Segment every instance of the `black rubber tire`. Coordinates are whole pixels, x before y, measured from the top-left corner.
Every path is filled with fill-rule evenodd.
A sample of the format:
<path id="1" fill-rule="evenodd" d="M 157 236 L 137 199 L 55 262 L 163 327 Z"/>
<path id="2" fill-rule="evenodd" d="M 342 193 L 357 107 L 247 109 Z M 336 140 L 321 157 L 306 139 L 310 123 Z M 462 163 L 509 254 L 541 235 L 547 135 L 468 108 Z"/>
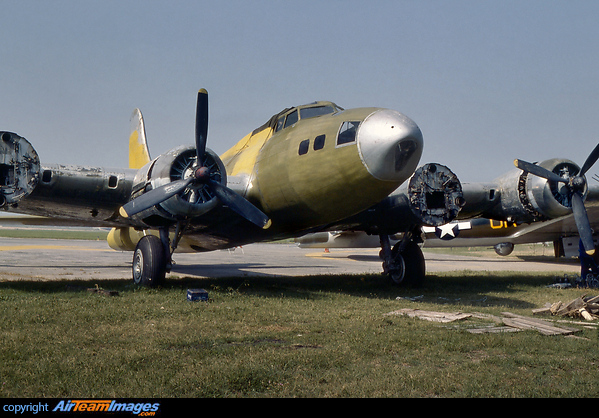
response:
<path id="1" fill-rule="evenodd" d="M 153 235 L 148 235 L 143 237 L 138 243 L 134 252 L 132 270 L 133 280 L 135 284 L 150 287 L 155 287 L 163 284 L 165 280 L 167 261 L 164 247 L 160 239 Z"/>
<path id="2" fill-rule="evenodd" d="M 414 242 L 410 242 L 403 251 L 401 255 L 397 254 L 398 250 L 397 245 L 393 250 L 393 257 L 399 256 L 403 257 L 405 268 L 405 273 L 401 284 L 410 286 L 419 287 L 424 284 L 426 273 L 425 259 L 419 245 Z"/>

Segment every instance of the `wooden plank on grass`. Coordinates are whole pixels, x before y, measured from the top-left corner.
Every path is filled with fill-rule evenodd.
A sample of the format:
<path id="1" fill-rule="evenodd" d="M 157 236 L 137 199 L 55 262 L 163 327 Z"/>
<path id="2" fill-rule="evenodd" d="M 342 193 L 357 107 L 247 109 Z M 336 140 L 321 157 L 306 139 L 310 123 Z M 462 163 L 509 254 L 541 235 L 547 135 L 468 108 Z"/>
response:
<path id="1" fill-rule="evenodd" d="M 405 315 L 413 318 L 417 318 L 435 322 L 440 322 L 445 323 L 460 320 L 467 319 L 473 315 L 459 312 L 450 313 L 444 312 L 428 311 L 416 309 L 400 309 L 400 310 L 391 312 L 386 315 Z"/>
<path id="2" fill-rule="evenodd" d="M 488 327 L 469 329 L 466 330 L 469 332 L 475 334 L 491 333 L 514 332 L 518 332 L 522 330 L 519 328 L 507 326 L 488 326 Z"/>
<path id="3" fill-rule="evenodd" d="M 503 315 L 507 318 L 502 318 L 505 325 L 523 329 L 535 330 L 545 335 L 565 335 L 580 331 L 579 329 L 568 327 L 557 327 L 546 321 L 526 317 L 508 312 L 504 312 Z"/>

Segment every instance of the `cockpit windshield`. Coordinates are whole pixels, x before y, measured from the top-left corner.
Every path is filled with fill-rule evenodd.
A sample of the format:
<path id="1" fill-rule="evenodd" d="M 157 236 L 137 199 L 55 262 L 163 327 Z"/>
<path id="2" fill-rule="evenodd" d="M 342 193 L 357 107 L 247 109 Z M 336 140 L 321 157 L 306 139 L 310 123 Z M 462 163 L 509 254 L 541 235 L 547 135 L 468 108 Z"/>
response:
<path id="1" fill-rule="evenodd" d="M 300 119 L 306 119 L 333 113 L 336 111 L 332 106 L 318 106 L 316 107 L 309 107 L 300 109 Z"/>
<path id="2" fill-rule="evenodd" d="M 334 113 L 343 110 L 331 102 L 316 102 L 312 104 L 295 108 L 294 107 L 292 112 L 281 114 L 277 118 L 276 124 L 274 127 L 275 132 L 277 132 L 292 125 L 301 120 L 312 118 Z M 288 112 L 291 109 L 287 109 Z"/>

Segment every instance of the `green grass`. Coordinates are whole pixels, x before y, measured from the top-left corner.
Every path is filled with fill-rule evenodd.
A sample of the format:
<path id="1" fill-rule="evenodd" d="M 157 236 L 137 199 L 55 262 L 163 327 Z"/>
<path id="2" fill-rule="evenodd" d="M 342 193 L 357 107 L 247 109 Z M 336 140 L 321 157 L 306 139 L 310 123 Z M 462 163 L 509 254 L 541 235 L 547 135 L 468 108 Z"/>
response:
<path id="1" fill-rule="evenodd" d="M 487 313 L 497 315 L 505 311 L 531 316 L 530 310 L 547 302 L 568 301 L 588 291 L 548 288 L 555 276 L 512 273 L 490 274 L 465 271 L 428 276 L 423 288 L 392 287 L 382 276 L 329 276 L 290 278 L 170 279 L 165 289 L 154 290 L 134 287 L 126 280 L 97 282 L 104 289 L 120 291 L 118 296 L 107 296 L 66 286 L 95 287 L 95 282 L 42 282 L 0 281 L 0 397 L 458 397 L 594 397 L 598 394 L 599 331 L 582 327 L 576 338 L 550 337 L 531 331 L 514 333 L 473 335 L 465 329 L 487 323 L 476 318 L 448 325 L 384 314 L 403 308 Z M 186 302 L 187 288 L 204 288 L 209 291 L 210 302 Z M 396 297 L 423 296 L 416 302 Z"/>

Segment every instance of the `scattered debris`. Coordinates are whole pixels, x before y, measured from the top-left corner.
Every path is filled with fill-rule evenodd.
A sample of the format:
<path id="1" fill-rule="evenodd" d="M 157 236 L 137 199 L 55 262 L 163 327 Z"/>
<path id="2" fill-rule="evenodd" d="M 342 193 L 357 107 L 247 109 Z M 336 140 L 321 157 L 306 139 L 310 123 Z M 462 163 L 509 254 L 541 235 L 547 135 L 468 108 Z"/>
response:
<path id="1" fill-rule="evenodd" d="M 568 335 L 581 330 L 577 328 L 565 327 L 558 327 L 544 320 L 530 318 L 507 312 L 502 313 L 506 318 L 502 319 L 504 324 L 508 326 L 523 329 L 529 329 L 536 330 L 545 335 Z"/>
<path id="2" fill-rule="evenodd" d="M 73 285 L 68 285 L 67 284 L 66 289 L 70 291 L 87 291 L 87 292 L 100 294 L 108 296 L 118 296 L 119 292 L 118 291 L 101 289 L 98 285 L 97 286 L 92 288 L 88 288 L 83 286 Z"/>
<path id="3" fill-rule="evenodd" d="M 424 298 L 424 295 L 419 295 L 421 296 L 416 296 L 410 297 L 408 296 L 404 297 L 400 296 L 396 297 L 396 300 L 405 300 L 416 301 L 420 300 Z"/>
<path id="4" fill-rule="evenodd" d="M 480 328 L 468 329 L 467 331 L 474 334 L 490 333 L 513 332 L 517 332 L 522 331 L 522 329 L 514 327 L 508 326 L 488 326 Z"/>
<path id="5" fill-rule="evenodd" d="M 556 316 L 566 316 L 576 318 L 582 318 L 588 321 L 591 321 L 599 319 L 599 296 L 591 297 L 583 295 L 565 304 L 560 301 L 552 304 L 548 302 L 543 308 L 535 309 L 533 310 L 533 314 L 550 314 Z"/>
<path id="6" fill-rule="evenodd" d="M 445 323 L 460 320 L 466 319 L 472 316 L 471 314 L 466 314 L 458 312 L 454 313 L 438 312 L 421 310 L 417 309 L 400 309 L 400 310 L 391 312 L 385 315 L 406 315 L 413 318 L 417 318 L 435 322 L 440 322 Z"/>
<path id="7" fill-rule="evenodd" d="M 580 275 L 575 274 L 573 275 L 566 274 L 562 277 L 555 277 L 555 284 L 550 285 L 546 287 L 563 288 L 569 288 L 573 287 L 582 288 L 599 288 L 599 278 L 597 274 L 591 273 L 587 273 L 584 278 Z"/>
<path id="8" fill-rule="evenodd" d="M 88 288 L 85 290 L 89 291 L 87 292 L 96 293 L 108 296 L 118 296 L 118 291 L 101 289 L 99 288 Z"/>
<path id="9" fill-rule="evenodd" d="M 497 317 L 492 315 L 476 314 L 457 312 L 450 313 L 444 312 L 429 311 L 417 309 L 401 309 L 396 311 L 390 312 L 384 315 L 404 315 L 412 318 L 416 318 L 436 322 L 447 323 L 467 319 L 473 317 L 481 319 L 489 319 L 495 322 L 495 325 L 485 326 L 477 328 L 468 329 L 467 331 L 474 334 L 508 332 L 514 332 L 524 330 L 535 330 L 544 335 L 570 335 L 581 330 L 576 328 L 555 325 L 550 322 L 540 319 L 530 318 L 508 312 L 502 312 L 503 317 Z"/>

